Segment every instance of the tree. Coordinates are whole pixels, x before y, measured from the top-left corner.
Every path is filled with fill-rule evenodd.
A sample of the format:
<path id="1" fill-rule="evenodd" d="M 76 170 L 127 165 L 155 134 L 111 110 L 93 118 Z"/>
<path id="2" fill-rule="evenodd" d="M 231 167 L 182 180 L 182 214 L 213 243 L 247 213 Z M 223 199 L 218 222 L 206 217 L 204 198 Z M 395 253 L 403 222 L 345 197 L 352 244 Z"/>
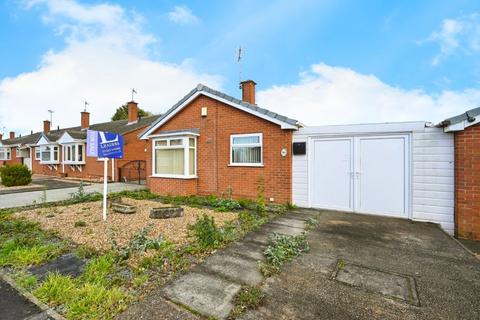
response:
<path id="1" fill-rule="evenodd" d="M 122 105 L 121 107 L 117 108 L 115 113 L 111 118 L 112 121 L 121 120 L 127 120 L 128 118 L 128 106 L 126 105 Z M 151 113 L 140 108 L 138 108 L 138 116 L 141 117 L 149 116 L 152 114 Z"/>

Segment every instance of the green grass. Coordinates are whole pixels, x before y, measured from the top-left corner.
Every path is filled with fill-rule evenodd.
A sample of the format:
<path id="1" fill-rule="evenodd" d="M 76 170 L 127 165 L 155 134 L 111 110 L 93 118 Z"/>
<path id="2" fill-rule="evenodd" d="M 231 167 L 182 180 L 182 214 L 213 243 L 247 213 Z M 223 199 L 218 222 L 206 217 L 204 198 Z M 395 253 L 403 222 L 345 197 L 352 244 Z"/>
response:
<path id="1" fill-rule="evenodd" d="M 38 282 L 38 278 L 34 275 L 30 274 L 26 272 L 20 272 L 16 274 L 15 273 L 14 277 L 16 284 L 21 287 L 27 290 L 31 290 L 36 287 Z"/>
<path id="2" fill-rule="evenodd" d="M 265 295 L 260 288 L 247 286 L 248 287 L 243 287 L 241 291 L 237 294 L 234 300 L 234 307 L 231 312 L 230 317 L 237 317 L 247 309 L 254 309 L 258 307 L 261 303 Z"/>
<path id="3" fill-rule="evenodd" d="M 115 265 L 114 258 L 110 255 L 104 255 L 90 261 L 85 268 L 83 275 L 83 280 L 86 282 L 102 285 L 107 285 L 110 280 L 108 276 L 113 273 L 115 269 Z"/>

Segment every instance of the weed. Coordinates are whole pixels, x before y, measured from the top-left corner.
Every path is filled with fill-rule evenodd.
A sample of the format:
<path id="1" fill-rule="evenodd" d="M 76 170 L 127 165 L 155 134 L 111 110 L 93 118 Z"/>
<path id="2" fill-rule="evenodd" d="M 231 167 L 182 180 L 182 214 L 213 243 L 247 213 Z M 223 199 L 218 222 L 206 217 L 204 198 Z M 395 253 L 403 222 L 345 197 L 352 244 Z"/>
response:
<path id="1" fill-rule="evenodd" d="M 36 244 L 28 246 L 20 243 L 17 239 L 13 239 L 4 243 L 0 247 L 0 266 L 8 266 L 19 267 L 28 266 L 34 264 L 38 264 L 52 259 L 60 254 L 63 248 L 60 244 L 46 243 L 48 244 Z"/>
<path id="2" fill-rule="evenodd" d="M 248 309 L 254 309 L 260 305 L 265 295 L 258 287 L 254 287 L 246 286 L 248 287 L 243 287 L 241 291 L 237 294 L 234 301 L 235 305 L 230 315 L 232 317 L 237 317 L 243 312 Z"/>
<path id="3" fill-rule="evenodd" d="M 36 276 L 25 272 L 20 272 L 16 274 L 15 274 L 14 278 L 17 285 L 27 290 L 31 290 L 35 287 L 36 287 L 38 280 Z"/>
<path id="4" fill-rule="evenodd" d="M 140 287 L 144 285 L 148 280 L 149 278 L 147 274 L 143 274 L 143 273 L 135 276 L 133 280 L 133 285 L 136 287 Z"/>
<path id="5" fill-rule="evenodd" d="M 77 248 L 75 252 L 76 256 L 81 259 L 89 259 L 94 257 L 97 255 L 97 251 L 94 249 L 90 247 L 84 246 L 80 246 L 82 247 Z"/>
<path id="6" fill-rule="evenodd" d="M 264 216 L 261 216 L 255 212 L 245 211 L 243 211 L 239 213 L 239 219 L 241 228 L 244 233 L 257 229 L 262 225 L 267 222 L 268 219 Z"/>
<path id="7" fill-rule="evenodd" d="M 110 236 L 112 245 L 112 249 L 115 253 L 118 260 L 125 260 L 129 258 L 133 254 L 146 251 L 149 249 L 159 249 L 164 241 L 163 238 L 156 239 L 152 239 L 148 238 L 148 234 L 152 228 L 152 225 L 148 225 L 145 227 L 135 235 L 125 247 L 119 247 L 115 239 L 115 234 L 113 230 L 110 230 Z"/>
<path id="8" fill-rule="evenodd" d="M 260 176 L 258 180 L 257 187 L 256 207 L 258 212 L 263 213 L 265 212 L 266 208 L 265 191 L 264 180 L 263 176 Z"/>
<path id="9" fill-rule="evenodd" d="M 274 233 L 270 238 L 270 243 L 264 251 L 264 255 L 266 258 L 266 263 L 261 263 L 261 269 L 265 276 L 269 276 L 279 271 L 281 266 L 286 262 L 291 260 L 300 254 L 309 250 L 309 246 L 306 240 L 306 235 L 302 234 L 297 236 L 282 235 Z"/>
<path id="10" fill-rule="evenodd" d="M 294 204 L 288 201 L 284 204 L 285 209 L 288 210 L 292 210 L 297 208 L 298 207 Z"/>
<path id="11" fill-rule="evenodd" d="M 75 221 L 74 226 L 75 228 L 80 227 L 86 227 L 86 225 L 87 225 L 85 221 L 81 220 L 77 220 L 79 221 Z"/>
<path id="12" fill-rule="evenodd" d="M 313 229 L 313 228 L 317 227 L 319 223 L 317 219 L 312 217 L 310 217 L 306 222 L 307 230 Z"/>
<path id="13" fill-rule="evenodd" d="M 209 217 L 208 215 L 204 214 L 201 218 L 197 218 L 196 223 L 188 226 L 189 229 L 194 237 L 196 237 L 198 244 L 203 248 L 214 248 L 219 246 L 223 241 L 222 233 L 218 227 L 215 224 L 213 217 Z"/>
<path id="14" fill-rule="evenodd" d="M 75 285 L 74 280 L 70 277 L 61 275 L 57 273 L 50 273 L 47 277 L 45 281 L 36 289 L 33 292 L 34 295 L 43 301 L 55 305 L 59 305 L 64 304 L 70 299 L 74 296 L 75 289 Z"/>
<path id="15" fill-rule="evenodd" d="M 105 255 L 100 257 L 99 257 L 90 261 L 85 268 L 83 275 L 83 280 L 87 282 L 102 285 L 107 285 L 109 281 L 108 277 L 113 271 L 115 267 L 114 258 L 110 255 Z"/>

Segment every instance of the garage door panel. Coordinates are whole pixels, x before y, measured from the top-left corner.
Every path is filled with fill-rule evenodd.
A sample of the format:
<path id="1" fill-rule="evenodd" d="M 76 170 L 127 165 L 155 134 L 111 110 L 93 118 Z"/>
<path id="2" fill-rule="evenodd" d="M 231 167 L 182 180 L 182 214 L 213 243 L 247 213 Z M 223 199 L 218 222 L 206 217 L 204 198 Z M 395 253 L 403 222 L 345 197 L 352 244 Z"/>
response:
<path id="1" fill-rule="evenodd" d="M 352 165 L 352 145 L 353 141 L 350 137 L 345 139 L 317 140 L 313 141 L 313 146 L 312 191 L 312 205 L 316 207 L 343 210 L 352 210 L 352 183 L 351 179 Z"/>
<path id="2" fill-rule="evenodd" d="M 358 174 L 356 174 L 356 211 L 383 215 L 408 216 L 408 211 L 406 207 L 406 155 L 406 138 L 401 137 L 376 137 L 358 138 L 356 151 Z"/>

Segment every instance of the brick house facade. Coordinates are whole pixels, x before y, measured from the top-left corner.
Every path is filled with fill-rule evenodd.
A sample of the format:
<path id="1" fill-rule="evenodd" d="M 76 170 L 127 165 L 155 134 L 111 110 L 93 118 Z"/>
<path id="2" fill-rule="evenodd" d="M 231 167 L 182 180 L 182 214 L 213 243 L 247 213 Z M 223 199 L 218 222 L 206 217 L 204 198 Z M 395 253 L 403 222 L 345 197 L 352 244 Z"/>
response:
<path id="1" fill-rule="evenodd" d="M 256 198 L 260 187 L 263 191 L 267 201 L 282 203 L 291 201 L 292 157 L 291 153 L 292 133 L 296 126 L 296 121 L 259 108 L 254 103 L 255 82 L 249 81 L 244 83 L 244 100 L 248 98 L 251 102 L 238 100 L 201 85 L 191 92 L 141 135 L 147 142 L 147 184 L 151 191 L 159 194 L 178 195 L 213 195 L 224 196 L 230 194 L 235 198 Z M 166 139 L 178 140 L 185 136 L 195 139 L 195 165 L 196 173 L 190 176 L 170 177 L 155 173 L 155 151 L 160 158 L 161 151 L 155 149 L 156 141 L 167 144 Z M 253 134 L 261 146 L 261 155 L 252 156 L 248 151 L 244 151 L 253 159 L 258 157 L 258 163 L 232 164 L 232 137 L 249 137 Z M 266 113 L 254 114 L 255 109 Z M 237 105 L 245 108 L 236 108 Z"/>
<path id="2" fill-rule="evenodd" d="M 465 113 L 448 119 L 442 122 L 446 132 L 454 132 L 455 165 L 455 236 L 461 239 L 467 239 L 480 240 L 480 108 L 476 108 L 468 111 Z"/>

